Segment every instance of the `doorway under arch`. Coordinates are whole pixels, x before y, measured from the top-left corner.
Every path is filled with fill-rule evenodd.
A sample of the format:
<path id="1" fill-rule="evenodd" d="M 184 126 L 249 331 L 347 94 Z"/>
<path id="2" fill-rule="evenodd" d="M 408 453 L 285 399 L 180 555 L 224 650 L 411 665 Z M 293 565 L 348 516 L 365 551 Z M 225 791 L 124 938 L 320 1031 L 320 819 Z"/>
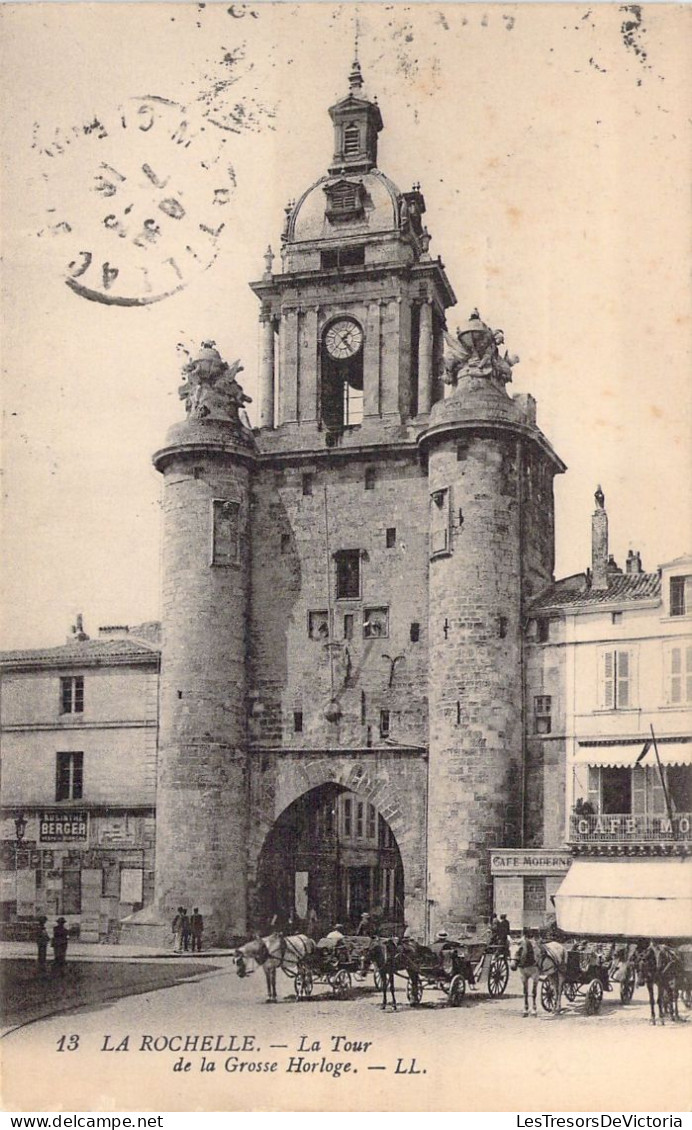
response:
<path id="1" fill-rule="evenodd" d="M 370 913 L 378 929 L 389 934 L 404 923 L 404 873 L 400 850 L 393 832 L 386 820 L 368 799 L 337 784 L 327 783 L 304 794 L 285 809 L 268 834 L 259 857 L 254 917 L 257 928 L 263 931 L 273 925 L 283 929 L 292 928 L 321 935 L 339 921 L 348 932 L 355 932 L 362 913 Z"/>

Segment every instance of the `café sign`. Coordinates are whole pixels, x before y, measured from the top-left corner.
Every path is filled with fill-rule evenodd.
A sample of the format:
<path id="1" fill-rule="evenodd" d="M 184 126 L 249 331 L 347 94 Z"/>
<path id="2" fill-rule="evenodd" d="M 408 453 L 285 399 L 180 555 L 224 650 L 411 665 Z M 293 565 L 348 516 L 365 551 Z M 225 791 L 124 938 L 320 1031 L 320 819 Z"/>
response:
<path id="1" fill-rule="evenodd" d="M 59 811 L 41 811 L 39 826 L 39 840 L 43 843 L 63 843 L 86 842 L 88 837 L 88 813 L 84 811 Z"/>
<path id="2" fill-rule="evenodd" d="M 527 874 L 545 875 L 551 873 L 565 873 L 573 862 L 570 852 L 518 849 L 513 850 L 491 850 L 490 854 L 492 875 Z"/>

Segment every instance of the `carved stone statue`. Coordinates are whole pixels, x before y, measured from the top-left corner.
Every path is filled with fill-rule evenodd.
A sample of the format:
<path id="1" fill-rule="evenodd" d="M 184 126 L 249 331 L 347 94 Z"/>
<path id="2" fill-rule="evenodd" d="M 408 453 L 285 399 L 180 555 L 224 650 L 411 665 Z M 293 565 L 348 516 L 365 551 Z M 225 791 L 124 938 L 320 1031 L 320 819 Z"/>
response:
<path id="1" fill-rule="evenodd" d="M 179 396 L 185 403 L 187 413 L 191 418 L 226 421 L 245 428 L 249 427 L 244 407 L 252 398 L 246 395 L 235 376 L 244 369 L 239 360 L 230 365 L 222 359 L 213 341 L 204 341 L 196 357 L 190 359 L 183 367 L 184 382 L 179 388 Z"/>
<path id="2" fill-rule="evenodd" d="M 504 333 L 500 329 L 493 331 L 481 320 L 478 310 L 474 310 L 467 323 L 457 329 L 456 339 L 445 333 L 446 348 L 444 381 L 455 386 L 460 378 L 466 376 L 487 379 L 502 386 L 512 380 L 512 367 L 519 362 L 519 356 L 505 352 L 504 357 L 500 355 L 499 346 L 504 343 Z"/>

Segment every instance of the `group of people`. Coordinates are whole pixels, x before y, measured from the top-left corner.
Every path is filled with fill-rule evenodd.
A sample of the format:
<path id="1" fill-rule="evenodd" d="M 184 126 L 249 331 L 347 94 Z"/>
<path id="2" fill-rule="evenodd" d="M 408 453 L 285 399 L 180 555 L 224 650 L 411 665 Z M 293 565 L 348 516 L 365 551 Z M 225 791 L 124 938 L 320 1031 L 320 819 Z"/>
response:
<path id="1" fill-rule="evenodd" d="M 201 952 L 204 927 L 203 917 L 200 913 L 198 908 L 194 908 L 190 916 L 186 908 L 179 906 L 172 923 L 172 930 L 174 941 L 174 952 L 178 953 L 187 952 Z"/>
<path id="2" fill-rule="evenodd" d="M 49 943 L 53 950 L 53 964 L 57 973 L 62 974 L 65 968 L 69 937 L 65 917 L 59 917 L 53 929 L 53 935 L 50 939 L 46 925 L 48 920 L 46 916 L 39 916 L 36 933 L 37 957 L 39 971 L 44 973 L 47 969 L 47 960 Z"/>

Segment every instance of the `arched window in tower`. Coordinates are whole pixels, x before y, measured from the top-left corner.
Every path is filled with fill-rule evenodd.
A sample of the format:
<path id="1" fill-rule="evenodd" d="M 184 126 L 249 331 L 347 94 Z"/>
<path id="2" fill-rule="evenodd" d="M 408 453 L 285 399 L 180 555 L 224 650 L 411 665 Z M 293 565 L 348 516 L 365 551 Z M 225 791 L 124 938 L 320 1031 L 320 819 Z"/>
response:
<path id="1" fill-rule="evenodd" d="M 360 132 L 358 124 L 354 123 L 349 123 L 344 130 L 344 156 L 355 156 L 359 152 L 360 144 Z"/>
<path id="2" fill-rule="evenodd" d="M 360 424 L 363 418 L 363 395 L 364 381 L 363 358 L 363 329 L 357 321 L 349 317 L 341 317 L 331 322 L 324 331 L 321 364 L 321 417 L 323 425 L 329 429 L 339 429 Z"/>

